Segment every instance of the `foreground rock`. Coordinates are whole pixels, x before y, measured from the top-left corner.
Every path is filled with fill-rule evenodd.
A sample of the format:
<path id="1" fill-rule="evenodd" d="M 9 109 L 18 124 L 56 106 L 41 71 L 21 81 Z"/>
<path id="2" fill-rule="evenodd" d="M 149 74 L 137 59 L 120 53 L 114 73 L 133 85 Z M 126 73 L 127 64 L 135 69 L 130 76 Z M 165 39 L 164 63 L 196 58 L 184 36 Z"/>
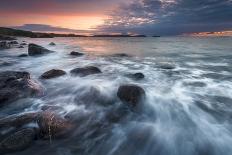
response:
<path id="1" fill-rule="evenodd" d="M 5 72 L 0 72 L 0 106 L 7 102 L 10 102 L 21 98 L 34 96 L 37 95 L 41 95 L 42 93 L 42 87 L 35 81 L 30 78 L 30 74 L 27 72 L 9 71 L 3 71 Z"/>
<path id="2" fill-rule="evenodd" d="M 33 142 L 35 138 L 35 133 L 34 129 L 30 128 L 25 128 L 27 129 L 22 129 L 8 136 L 1 141 L 0 142 L 0 152 L 7 153 L 15 152 L 24 150 L 25 149 L 29 147 Z"/>
<path id="3" fill-rule="evenodd" d="M 118 88 L 118 90 L 117 95 L 121 101 L 129 105 L 130 106 L 134 107 L 138 105 L 136 104 L 140 104 L 138 103 L 143 100 L 145 96 L 145 92 L 144 89 L 136 85 L 123 85 Z"/>
<path id="4" fill-rule="evenodd" d="M 0 49 L 7 49 L 11 47 L 10 44 L 7 44 L 9 43 L 5 41 L 1 41 L 0 44 Z"/>
<path id="5" fill-rule="evenodd" d="M 53 70 L 50 70 L 42 74 L 41 77 L 43 79 L 49 79 L 59 77 L 66 74 L 66 72 L 62 70 L 55 69 L 51 69 Z"/>
<path id="6" fill-rule="evenodd" d="M 29 55 L 25 53 L 22 54 L 21 54 L 17 57 L 27 57 Z"/>
<path id="7" fill-rule="evenodd" d="M 72 130 L 74 126 L 67 120 L 64 118 L 55 114 L 55 113 L 49 111 L 45 111 L 44 113 L 43 111 L 38 119 L 38 124 L 40 131 L 40 136 L 45 139 L 52 138 L 60 138 L 65 136 L 70 133 L 70 130 Z"/>
<path id="8" fill-rule="evenodd" d="M 54 46 L 57 45 L 53 42 L 49 43 L 50 46 Z"/>
<path id="9" fill-rule="evenodd" d="M 83 56 L 85 54 L 78 52 L 72 51 L 70 54 L 70 55 L 75 56 Z"/>
<path id="10" fill-rule="evenodd" d="M 132 74 L 128 74 L 128 77 L 134 80 L 141 80 L 145 78 L 144 74 L 142 73 L 136 73 Z"/>
<path id="11" fill-rule="evenodd" d="M 45 54 L 51 53 L 54 51 L 51 51 L 41 46 L 34 44 L 29 44 L 28 47 L 28 54 L 29 56 L 33 56 Z"/>
<path id="12" fill-rule="evenodd" d="M 93 74 L 97 74 L 102 73 L 100 69 L 96 67 L 92 66 L 86 66 L 88 67 L 81 68 L 77 68 L 70 71 L 71 74 L 74 75 L 81 76 L 82 77 L 87 76 Z"/>

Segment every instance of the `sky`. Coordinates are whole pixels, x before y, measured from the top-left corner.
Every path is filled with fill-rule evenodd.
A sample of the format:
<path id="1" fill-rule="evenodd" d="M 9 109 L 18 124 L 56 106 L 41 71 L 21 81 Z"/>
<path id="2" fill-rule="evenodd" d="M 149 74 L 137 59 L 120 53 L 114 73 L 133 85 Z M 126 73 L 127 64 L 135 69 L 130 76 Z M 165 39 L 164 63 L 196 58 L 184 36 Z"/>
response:
<path id="1" fill-rule="evenodd" d="M 176 35 L 190 33 L 222 31 L 232 31 L 232 0 L 0 0 L 0 26 L 5 27 L 11 27 L 26 30 L 45 32 L 76 33 L 105 34 L 119 33 L 126 34 L 130 33 L 135 34 L 158 35 Z"/>

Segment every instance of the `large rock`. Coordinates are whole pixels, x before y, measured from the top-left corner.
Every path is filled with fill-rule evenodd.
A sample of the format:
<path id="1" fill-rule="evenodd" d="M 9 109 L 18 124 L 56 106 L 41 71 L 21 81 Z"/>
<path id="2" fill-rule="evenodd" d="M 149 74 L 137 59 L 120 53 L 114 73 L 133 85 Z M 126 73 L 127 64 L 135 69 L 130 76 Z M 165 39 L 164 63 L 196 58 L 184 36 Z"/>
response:
<path id="1" fill-rule="evenodd" d="M 6 49 L 12 47 L 7 43 L 9 42 L 3 41 L 1 41 L 0 44 L 0 49 Z"/>
<path id="2" fill-rule="evenodd" d="M 70 54 L 70 55 L 75 56 L 83 56 L 85 54 L 78 52 L 72 51 Z"/>
<path id="3" fill-rule="evenodd" d="M 0 35 L 0 41 L 3 40 L 7 41 L 12 40 L 18 40 L 16 38 L 8 36 L 2 35 Z"/>
<path id="4" fill-rule="evenodd" d="M 30 74 L 27 72 L 9 71 L 3 71 L 5 72 L 0 72 L 0 105 L 2 105 L 7 102 L 13 101 L 21 98 L 33 96 L 42 94 L 42 87 L 35 81 L 30 78 Z"/>
<path id="5" fill-rule="evenodd" d="M 134 107 L 137 106 L 138 103 L 143 100 L 145 96 L 145 92 L 144 89 L 136 85 L 131 85 L 127 84 L 129 85 L 123 85 L 118 88 L 117 96 L 118 96 L 121 101 L 129 105 L 130 106 Z"/>
<path id="6" fill-rule="evenodd" d="M 97 74 L 102 73 L 100 69 L 96 67 L 92 66 L 86 66 L 88 67 L 81 68 L 77 68 L 70 71 L 72 75 L 75 75 L 83 77 L 86 76 L 93 74 Z"/>
<path id="7" fill-rule="evenodd" d="M 47 139 L 58 138 L 63 137 L 70 133 L 70 130 L 73 129 L 74 126 L 69 121 L 62 117 L 57 115 L 54 113 L 50 111 L 45 111 L 41 113 L 38 119 L 38 124 L 40 132 L 40 136 L 45 139 Z"/>
<path id="8" fill-rule="evenodd" d="M 53 42 L 49 43 L 50 46 L 54 46 L 57 45 Z"/>
<path id="9" fill-rule="evenodd" d="M 51 69 L 53 70 L 50 70 L 42 74 L 41 77 L 43 79 L 49 79 L 59 77 L 66 74 L 66 72 L 62 70 L 55 69 Z"/>
<path id="10" fill-rule="evenodd" d="M 30 128 L 25 128 L 27 129 L 22 129 L 18 131 L 17 131 L 1 140 L 0 143 L 0 152 L 5 153 L 9 153 L 14 152 L 21 151 L 29 147 L 33 142 L 35 138 L 35 133 L 34 129 Z"/>
<path id="11" fill-rule="evenodd" d="M 51 51 L 41 46 L 34 44 L 29 44 L 28 49 L 28 53 L 30 56 L 34 56 L 43 54 L 47 54 L 52 52 L 54 51 Z"/>

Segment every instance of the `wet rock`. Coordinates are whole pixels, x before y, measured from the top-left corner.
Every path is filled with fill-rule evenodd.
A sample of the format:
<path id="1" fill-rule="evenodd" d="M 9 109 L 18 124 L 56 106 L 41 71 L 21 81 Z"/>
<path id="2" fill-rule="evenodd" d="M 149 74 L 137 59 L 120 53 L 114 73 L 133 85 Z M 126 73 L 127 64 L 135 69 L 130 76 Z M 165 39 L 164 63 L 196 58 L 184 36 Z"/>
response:
<path id="1" fill-rule="evenodd" d="M 29 44 L 28 49 L 28 55 L 33 56 L 44 54 L 47 54 L 52 52 L 54 51 L 51 51 L 41 46 L 34 44 Z"/>
<path id="2" fill-rule="evenodd" d="M 62 70 L 55 69 L 51 69 L 53 70 L 50 70 L 42 74 L 41 77 L 43 79 L 49 79 L 59 77 L 66 74 L 66 72 Z"/>
<path id="3" fill-rule="evenodd" d="M 98 88 L 94 87 L 85 87 L 87 88 L 83 88 L 79 91 L 78 92 L 75 98 L 75 102 L 79 104 L 83 104 L 87 106 L 88 106 L 95 105 L 93 106 L 99 105 L 103 106 L 112 105 L 113 102 L 114 104 L 114 98 L 112 96 L 108 96 L 108 95 L 102 93 Z"/>
<path id="4" fill-rule="evenodd" d="M 39 113 L 35 112 L 30 112 L 32 113 L 27 113 L 19 115 L 15 115 L 9 116 L 5 118 L 0 119 L 0 128 L 11 127 L 20 127 L 29 123 L 35 122 L 36 121 L 38 116 L 39 116 Z"/>
<path id="5" fill-rule="evenodd" d="M 16 41 L 10 41 L 9 44 L 20 44 Z"/>
<path id="6" fill-rule="evenodd" d="M 18 48 L 25 48 L 22 46 L 18 46 Z"/>
<path id="7" fill-rule="evenodd" d="M 171 64 L 161 64 L 158 66 L 162 69 L 170 70 L 175 69 L 175 66 Z"/>
<path id="8" fill-rule="evenodd" d="M 81 76 L 82 77 L 87 76 L 93 74 L 97 74 L 102 73 L 100 69 L 96 67 L 92 66 L 86 66 L 88 67 L 81 68 L 77 68 L 70 71 L 71 74 L 74 75 Z"/>
<path id="9" fill-rule="evenodd" d="M 27 72 L 9 71 L 3 71 L 5 72 L 0 72 L 0 105 L 3 105 L 3 103 L 10 102 L 21 98 L 34 96 L 37 95 L 41 95 L 43 91 L 42 92 L 42 87 L 35 81 L 30 78 L 30 74 Z"/>
<path id="10" fill-rule="evenodd" d="M 29 147 L 33 142 L 35 138 L 35 133 L 34 129 L 30 128 L 25 128 L 27 129 L 22 129 L 10 135 L 3 139 L 0 143 L 0 152 L 7 153 L 21 151 Z"/>
<path id="11" fill-rule="evenodd" d="M 129 85 L 123 85 L 118 88 L 117 96 L 118 96 L 121 101 L 129 105 L 130 106 L 134 107 L 137 106 L 137 105 L 140 101 L 144 99 L 145 95 L 145 93 L 144 89 L 136 85 L 132 85 L 133 84 Z"/>
<path id="12" fill-rule="evenodd" d="M 140 73 L 128 74 L 128 77 L 134 80 L 141 80 L 145 78 L 144 74 L 139 72 Z"/>
<path id="13" fill-rule="evenodd" d="M 54 46 L 57 45 L 53 42 L 49 43 L 50 46 Z"/>
<path id="14" fill-rule="evenodd" d="M 85 54 L 78 52 L 72 51 L 70 54 L 70 55 L 75 56 L 83 56 Z"/>
<path id="15" fill-rule="evenodd" d="M 1 41 L 0 44 L 0 49 L 6 49 L 10 48 L 10 45 L 5 41 Z"/>
<path id="16" fill-rule="evenodd" d="M 123 53 L 117 53 L 112 55 L 115 57 L 130 57 L 130 55 Z"/>
<path id="17" fill-rule="evenodd" d="M 19 45 L 24 46 L 28 44 L 24 42 Z"/>
<path id="18" fill-rule="evenodd" d="M 21 54 L 17 57 L 27 57 L 29 55 L 25 53 L 22 54 Z"/>
<path id="19" fill-rule="evenodd" d="M 55 113 L 49 111 L 46 111 L 42 112 L 38 119 L 38 124 L 40 132 L 40 136 L 45 139 L 51 138 L 49 139 L 56 138 L 60 138 L 65 136 L 69 134 L 67 133 L 70 133 L 70 130 L 73 129 L 74 126 L 69 121 L 62 117 L 55 114 Z"/>

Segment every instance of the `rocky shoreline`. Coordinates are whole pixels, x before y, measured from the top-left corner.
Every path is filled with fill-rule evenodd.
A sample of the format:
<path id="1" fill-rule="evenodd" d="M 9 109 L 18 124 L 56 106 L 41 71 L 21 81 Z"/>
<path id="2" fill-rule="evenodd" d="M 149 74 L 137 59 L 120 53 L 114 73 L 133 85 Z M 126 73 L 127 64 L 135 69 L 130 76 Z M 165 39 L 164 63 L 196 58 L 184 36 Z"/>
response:
<path id="1" fill-rule="evenodd" d="M 72 115 L 59 116 L 59 112 L 63 110 L 62 107 L 56 107 L 48 105 L 34 112 L 20 114 L 18 115 L 11 115 L 0 119 L 0 131 L 5 131 L 4 133 L 0 132 L 0 153 L 10 153 L 24 150 L 30 147 L 37 140 L 49 140 L 51 141 L 58 138 L 68 138 L 76 130 L 81 126 L 80 121 L 76 122 Z M 6 105 L 12 104 L 16 101 L 23 98 L 39 98 L 46 95 L 44 90 L 45 86 L 41 84 L 37 81 L 31 78 L 32 77 L 30 73 L 25 71 L 4 71 L 0 73 L 0 106 L 2 107 Z M 130 84 L 126 84 L 119 87 L 115 95 L 122 104 L 121 106 L 126 108 L 127 107 L 133 111 L 145 100 L 146 94 L 144 89 L 138 85 Z M 84 77 L 95 74 L 103 74 L 100 68 L 93 66 L 86 66 L 84 67 L 74 68 L 68 73 L 65 71 L 57 69 L 48 70 L 39 77 L 42 80 L 46 80 L 63 76 L 75 76 Z M 112 104 L 110 98 L 109 100 L 98 90 L 94 88 L 86 94 L 80 95 L 76 97 L 77 102 L 82 102 L 82 104 L 95 104 L 100 103 L 103 105 Z M 35 57 L 55 53 L 41 46 L 34 44 L 28 44 L 28 53 L 21 54 L 19 57 L 24 57 L 28 56 Z M 109 123 L 113 123 L 119 121 L 127 113 L 121 113 L 119 109 L 116 109 L 107 115 Z M 136 80 L 142 80 L 145 76 L 141 73 L 132 73 L 125 75 L 129 78 Z M 73 56 L 82 56 L 85 54 L 72 51 L 69 55 Z M 119 54 L 114 56 L 126 57 L 126 54 Z M 21 43 L 21 47 L 27 45 L 26 43 Z M 51 46 L 55 46 L 55 43 L 50 43 Z"/>

